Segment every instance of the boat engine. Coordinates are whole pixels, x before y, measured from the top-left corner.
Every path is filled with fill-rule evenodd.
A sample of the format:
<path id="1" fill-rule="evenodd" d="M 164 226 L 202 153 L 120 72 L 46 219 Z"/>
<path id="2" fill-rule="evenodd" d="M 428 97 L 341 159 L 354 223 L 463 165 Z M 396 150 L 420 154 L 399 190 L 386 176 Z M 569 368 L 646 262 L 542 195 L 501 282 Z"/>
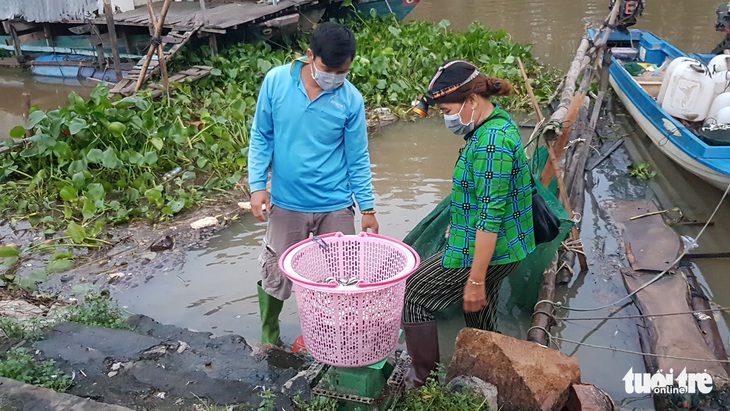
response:
<path id="1" fill-rule="evenodd" d="M 723 53 L 730 48 L 730 3 L 728 3 L 718 7 L 717 12 L 717 21 L 715 27 L 716 31 L 722 32 L 726 35 L 724 39 L 712 50 L 711 54 L 719 54 Z"/>
<path id="2" fill-rule="evenodd" d="M 723 32 L 730 35 L 730 3 L 723 5 L 719 6 L 716 13 L 717 13 L 716 31 Z"/>
<path id="3" fill-rule="evenodd" d="M 619 14 L 616 24 L 616 28 L 620 31 L 625 32 L 627 28 L 636 24 L 638 17 L 642 15 L 645 4 L 645 0 L 612 0 L 608 10 L 612 10 L 617 1 L 621 2 Z"/>

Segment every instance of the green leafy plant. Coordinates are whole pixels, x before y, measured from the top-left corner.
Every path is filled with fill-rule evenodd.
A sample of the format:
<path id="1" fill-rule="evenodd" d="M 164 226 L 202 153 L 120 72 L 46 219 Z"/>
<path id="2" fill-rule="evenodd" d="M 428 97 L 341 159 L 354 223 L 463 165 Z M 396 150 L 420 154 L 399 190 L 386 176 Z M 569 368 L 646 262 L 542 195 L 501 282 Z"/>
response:
<path id="1" fill-rule="evenodd" d="M 19 289 L 31 292 L 37 290 L 38 284 L 44 281 L 52 274 L 64 272 L 73 267 L 74 263 L 74 255 L 73 251 L 67 250 L 56 251 L 48 257 L 45 268 L 41 269 L 36 269 L 21 276 L 18 273 L 18 267 L 24 257 L 38 259 L 39 252 L 52 251 L 60 247 L 68 247 L 74 244 L 73 242 L 65 243 L 62 241 L 71 237 L 60 237 L 54 240 L 58 243 L 43 242 L 27 247 L 21 251 L 16 245 L 10 245 L 0 246 L 0 279 L 7 283 L 10 289 Z M 91 240 L 95 242 L 98 240 Z"/>
<path id="2" fill-rule="evenodd" d="M 13 340 L 38 341 L 42 336 L 42 327 L 40 321 L 37 319 L 31 319 L 23 321 L 10 317 L 0 317 L 0 332 L 10 339 Z"/>
<path id="3" fill-rule="evenodd" d="M 12 348 L 0 358 L 0 376 L 7 378 L 14 379 L 26 383 L 52 389 L 58 391 L 65 391 L 72 386 L 72 380 L 60 370 L 55 367 L 55 362 L 51 360 L 41 361 L 37 361 L 27 350 L 20 348 Z"/>
<path id="4" fill-rule="evenodd" d="M 275 401 L 276 395 L 269 389 L 265 389 L 259 393 L 259 397 L 262 399 L 257 409 L 259 411 L 276 411 L 276 406 Z"/>
<path id="5" fill-rule="evenodd" d="M 628 168 L 631 176 L 639 179 L 646 180 L 650 179 L 656 176 L 657 172 L 652 169 L 652 164 L 645 162 L 638 163 L 632 163 Z"/>
<path id="6" fill-rule="evenodd" d="M 298 396 L 293 399 L 297 409 L 300 411 L 338 411 L 339 407 L 339 403 L 336 399 L 323 397 L 319 396 L 315 396 L 311 401 L 301 401 Z"/>
<path id="7" fill-rule="evenodd" d="M 67 321 L 79 323 L 91 326 L 95 326 L 116 329 L 130 329 L 126 322 L 125 317 L 118 305 L 110 297 L 108 292 L 103 291 L 96 295 L 90 294 L 85 297 L 83 303 L 76 305 L 70 307 L 64 319 Z"/>
<path id="8" fill-rule="evenodd" d="M 98 85 L 87 100 L 71 92 L 65 106 L 45 112 L 34 107 L 26 125 L 11 129 L 11 140 L 23 138 L 29 129 L 33 135 L 30 144 L 5 153 L 0 160 L 0 211 L 12 220 L 27 220 L 51 237 L 65 230 L 65 244 L 84 247 L 100 247 L 106 244 L 97 238 L 107 224 L 124 223 L 136 218 L 158 221 L 167 219 L 197 204 L 210 200 L 210 196 L 235 188 L 246 172 L 250 130 L 261 80 L 271 68 L 287 63 L 302 55 L 308 46 L 308 38 L 304 37 L 276 48 L 267 43 L 230 45 L 219 56 L 212 56 L 208 49 L 197 49 L 175 59 L 174 64 L 182 66 L 201 64 L 213 66 L 212 75 L 193 84 L 177 84 L 172 97 L 154 102 L 148 92 L 112 101 L 105 85 Z M 368 108 L 387 107 L 402 116 L 407 115 L 413 101 L 425 88 L 436 67 L 446 59 L 463 58 L 478 64 L 483 73 L 511 80 L 516 89 L 515 95 L 495 100 L 506 108 L 529 108 L 529 102 L 516 61 L 519 56 L 525 64 L 538 100 L 544 103 L 554 91 L 556 73 L 538 64 L 530 53 L 530 46 L 515 44 L 506 32 L 489 30 L 478 24 L 471 25 L 466 32 L 451 31 L 448 20 L 435 24 L 424 22 L 393 23 L 390 19 L 358 19 L 347 22 L 357 35 L 358 51 L 348 78 L 361 90 Z"/>

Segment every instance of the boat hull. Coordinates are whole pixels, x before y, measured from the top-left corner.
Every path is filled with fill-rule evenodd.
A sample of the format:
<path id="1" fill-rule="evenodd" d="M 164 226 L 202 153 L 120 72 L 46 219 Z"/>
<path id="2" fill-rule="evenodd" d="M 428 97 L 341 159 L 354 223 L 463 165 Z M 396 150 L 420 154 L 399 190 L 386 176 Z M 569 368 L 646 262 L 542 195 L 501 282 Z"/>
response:
<path id="1" fill-rule="evenodd" d="M 114 83 L 118 81 L 115 70 L 110 68 L 106 68 L 102 69 L 94 67 L 96 61 L 92 58 L 81 55 L 47 55 L 39 57 L 31 63 L 31 73 L 36 76 L 70 79 L 86 79 L 90 78 Z M 130 64 L 125 64 L 121 74 L 125 76 L 129 69 Z"/>
<path id="2" fill-rule="evenodd" d="M 617 84 L 614 78 L 611 75 L 610 82 L 624 106 L 634 119 L 638 125 L 657 147 L 661 152 L 681 167 L 719 189 L 724 190 L 730 185 L 730 176 L 718 172 L 702 164 L 690 156 L 668 140 L 665 130 L 660 130 L 655 124 L 642 114 L 635 104 Z"/>
<path id="3" fill-rule="evenodd" d="M 661 152 L 681 167 L 719 189 L 724 190 L 730 185 L 730 146 L 717 146 L 709 145 L 679 121 L 665 112 L 651 95 L 647 93 L 637 79 L 630 74 L 614 56 L 609 71 L 611 85 L 628 111 L 640 127 Z M 668 58 L 672 59 L 687 56 L 704 61 L 706 56 L 685 54 L 670 44 L 643 30 L 631 30 L 629 35 L 618 33 L 609 37 L 609 45 L 629 41 L 640 44 L 638 56 L 650 56 L 643 61 L 660 65 Z M 647 49 L 642 48 L 643 43 Z"/>

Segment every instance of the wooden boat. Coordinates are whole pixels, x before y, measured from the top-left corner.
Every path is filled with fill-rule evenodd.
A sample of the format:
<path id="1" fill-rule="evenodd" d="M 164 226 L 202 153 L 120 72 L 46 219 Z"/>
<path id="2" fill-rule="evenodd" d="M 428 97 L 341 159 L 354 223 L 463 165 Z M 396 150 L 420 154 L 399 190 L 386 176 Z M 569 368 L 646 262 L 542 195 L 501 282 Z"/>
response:
<path id="1" fill-rule="evenodd" d="M 662 87 L 668 94 L 676 84 L 676 94 L 685 99 L 680 104 L 691 105 L 700 100 L 709 105 L 706 99 L 715 99 L 714 95 L 705 93 L 692 95 L 698 91 L 691 82 L 670 81 L 674 72 L 666 72 L 672 60 L 685 57 L 700 61 L 696 68 L 708 64 L 714 55 L 684 53 L 669 43 L 644 30 L 630 30 L 625 32 L 612 31 L 608 43 L 613 52 L 612 63 L 610 67 L 610 83 L 626 108 L 639 126 L 658 148 L 662 152 L 681 167 L 723 191 L 730 185 L 730 124 L 711 125 L 689 120 L 690 116 L 675 118 L 667 112 L 667 105 L 660 94 Z M 590 38 L 595 34 L 589 31 Z M 645 66 L 651 70 L 644 71 Z M 704 120 L 703 116 L 696 119 Z"/>
<path id="2" fill-rule="evenodd" d="M 96 64 L 96 59 L 87 56 L 62 54 L 60 55 L 43 55 L 38 57 L 31 62 L 31 71 L 33 75 L 45 77 L 49 77 L 73 79 L 84 79 L 91 78 L 114 83 L 118 81 L 116 74 L 113 68 L 99 68 Z M 133 64 L 126 64 L 121 75 L 125 75 L 128 71 L 132 69 Z"/>

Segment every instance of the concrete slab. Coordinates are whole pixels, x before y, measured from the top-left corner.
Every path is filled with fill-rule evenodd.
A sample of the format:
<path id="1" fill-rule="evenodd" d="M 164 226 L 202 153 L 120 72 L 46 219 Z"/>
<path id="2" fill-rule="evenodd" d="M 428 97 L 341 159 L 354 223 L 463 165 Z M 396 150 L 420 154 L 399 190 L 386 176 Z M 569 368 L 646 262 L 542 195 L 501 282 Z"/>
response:
<path id="1" fill-rule="evenodd" d="M 34 386 L 13 380 L 0 377 L 0 409 L 5 410 L 30 411 L 132 411 L 131 409 L 121 406 L 102 403 L 68 394 L 61 393 L 48 389 Z"/>

